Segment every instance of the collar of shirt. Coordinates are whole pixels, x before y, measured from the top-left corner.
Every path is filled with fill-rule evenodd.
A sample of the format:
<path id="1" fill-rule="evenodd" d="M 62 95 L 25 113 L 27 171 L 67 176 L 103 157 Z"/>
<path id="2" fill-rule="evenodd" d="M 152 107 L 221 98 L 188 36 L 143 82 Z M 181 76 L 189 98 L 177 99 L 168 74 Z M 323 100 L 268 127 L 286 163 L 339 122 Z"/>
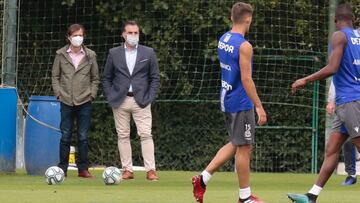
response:
<path id="1" fill-rule="evenodd" d="M 135 46 L 135 49 L 130 50 L 126 45 L 126 43 L 124 43 L 124 47 L 126 52 L 136 52 L 138 47 L 138 45 Z"/>
<path id="2" fill-rule="evenodd" d="M 85 52 L 82 46 L 80 50 L 80 51 L 76 53 L 72 51 L 70 47 L 67 50 L 67 52 L 69 55 L 75 68 L 75 70 L 77 69 L 81 61 L 84 57 L 85 56 Z"/>
<path id="3" fill-rule="evenodd" d="M 70 49 L 70 45 L 66 52 L 69 53 L 78 54 L 82 53 L 80 54 L 85 54 L 85 52 L 83 48 L 84 47 L 81 47 L 80 52 L 77 53 L 73 52 L 71 48 Z"/>

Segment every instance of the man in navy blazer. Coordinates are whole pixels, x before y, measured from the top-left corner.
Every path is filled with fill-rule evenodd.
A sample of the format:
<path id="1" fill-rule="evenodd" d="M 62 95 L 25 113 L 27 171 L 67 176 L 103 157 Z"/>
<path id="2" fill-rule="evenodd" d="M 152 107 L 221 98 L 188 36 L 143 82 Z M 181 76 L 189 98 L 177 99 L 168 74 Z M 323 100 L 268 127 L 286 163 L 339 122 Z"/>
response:
<path id="1" fill-rule="evenodd" d="M 147 172 L 147 179 L 153 181 L 159 178 L 156 174 L 154 149 L 154 145 L 151 132 L 152 125 L 151 104 L 155 99 L 158 90 L 160 85 L 160 78 L 158 65 L 155 53 L 152 48 L 137 44 L 139 41 L 140 28 L 137 22 L 133 21 L 128 21 L 124 23 L 122 35 L 126 42 L 121 46 L 110 49 L 102 77 L 102 82 L 105 96 L 109 104 L 112 108 L 114 116 L 116 130 L 118 135 L 118 146 L 123 170 L 123 174 L 122 178 L 125 180 L 134 178 L 133 170 L 131 146 L 130 141 L 130 120 L 132 115 L 141 141 L 142 154 L 144 161 L 144 165 Z"/>

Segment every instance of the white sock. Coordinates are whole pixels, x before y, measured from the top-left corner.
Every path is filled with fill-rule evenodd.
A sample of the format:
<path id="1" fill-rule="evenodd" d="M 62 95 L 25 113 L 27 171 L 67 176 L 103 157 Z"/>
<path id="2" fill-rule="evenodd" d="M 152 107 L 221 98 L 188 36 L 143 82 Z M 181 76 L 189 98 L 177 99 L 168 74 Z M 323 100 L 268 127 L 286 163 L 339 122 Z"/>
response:
<path id="1" fill-rule="evenodd" d="M 239 191 L 239 195 L 240 199 L 248 199 L 246 198 L 250 197 L 251 193 L 251 191 L 250 187 L 249 187 L 242 189 L 240 187 Z"/>
<path id="2" fill-rule="evenodd" d="M 355 175 L 351 175 L 351 177 L 356 178 L 356 173 Z"/>
<path id="3" fill-rule="evenodd" d="M 210 180 L 212 176 L 210 173 L 205 170 L 200 174 L 202 175 L 202 179 L 205 185 L 207 185 L 207 184 Z"/>
<path id="4" fill-rule="evenodd" d="M 315 183 L 309 192 L 311 194 L 318 196 L 323 188 L 318 186 L 317 186 Z"/>

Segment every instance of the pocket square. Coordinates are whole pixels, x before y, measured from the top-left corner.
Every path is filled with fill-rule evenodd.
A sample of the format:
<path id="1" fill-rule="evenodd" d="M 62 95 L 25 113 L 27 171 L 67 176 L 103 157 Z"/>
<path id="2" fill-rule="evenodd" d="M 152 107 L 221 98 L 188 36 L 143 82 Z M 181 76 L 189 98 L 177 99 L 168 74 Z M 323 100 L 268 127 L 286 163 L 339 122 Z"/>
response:
<path id="1" fill-rule="evenodd" d="M 139 63 L 145 62 L 146 61 L 150 59 L 142 59 L 144 60 L 140 60 Z"/>

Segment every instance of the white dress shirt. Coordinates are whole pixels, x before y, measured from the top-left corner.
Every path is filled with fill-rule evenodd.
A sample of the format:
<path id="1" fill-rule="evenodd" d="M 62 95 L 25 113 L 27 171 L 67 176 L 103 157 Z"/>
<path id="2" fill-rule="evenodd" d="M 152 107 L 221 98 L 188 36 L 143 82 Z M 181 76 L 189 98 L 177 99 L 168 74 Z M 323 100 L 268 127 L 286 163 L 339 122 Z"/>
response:
<path id="1" fill-rule="evenodd" d="M 136 48 L 131 50 L 127 48 L 126 44 L 124 44 L 126 60 L 126 62 L 130 75 L 132 75 L 135 65 L 137 56 L 137 48 L 138 46 L 134 47 Z M 127 92 L 133 92 L 132 85 L 130 83 L 129 91 Z"/>

